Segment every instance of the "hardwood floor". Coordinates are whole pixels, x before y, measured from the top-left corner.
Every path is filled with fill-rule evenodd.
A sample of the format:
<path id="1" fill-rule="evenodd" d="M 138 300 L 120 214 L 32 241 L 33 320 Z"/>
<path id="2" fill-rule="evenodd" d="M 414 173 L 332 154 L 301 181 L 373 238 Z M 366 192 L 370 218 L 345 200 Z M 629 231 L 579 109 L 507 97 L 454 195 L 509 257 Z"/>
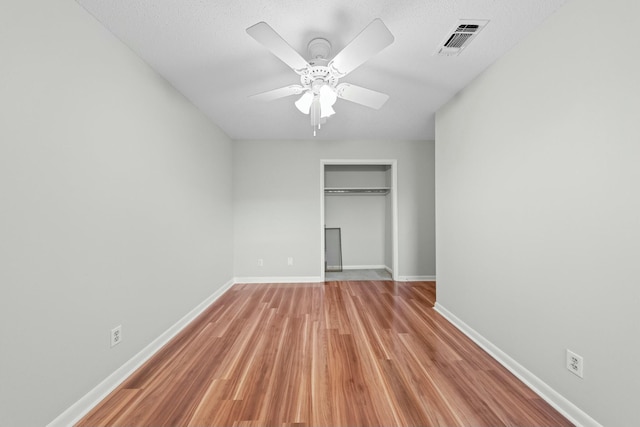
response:
<path id="1" fill-rule="evenodd" d="M 198 318 L 78 423 L 77 427 L 118 426 L 493 426 L 570 426 L 569 422 L 434 311 L 435 282 L 343 281 L 312 284 L 236 284 Z"/>

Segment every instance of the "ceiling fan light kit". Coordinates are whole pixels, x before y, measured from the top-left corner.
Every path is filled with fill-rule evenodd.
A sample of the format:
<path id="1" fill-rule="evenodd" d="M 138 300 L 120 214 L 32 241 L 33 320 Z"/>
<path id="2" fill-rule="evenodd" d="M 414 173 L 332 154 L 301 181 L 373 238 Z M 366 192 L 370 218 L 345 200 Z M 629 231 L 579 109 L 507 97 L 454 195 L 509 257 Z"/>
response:
<path id="1" fill-rule="evenodd" d="M 304 60 L 288 43 L 265 22 L 260 22 L 248 28 L 247 33 L 300 75 L 300 85 L 292 85 L 258 94 L 250 97 L 257 100 L 269 101 L 293 95 L 303 95 L 294 103 L 299 111 L 310 116 L 310 122 L 315 136 L 327 119 L 335 113 L 333 106 L 339 98 L 343 99 L 375 109 L 381 108 L 388 98 L 388 95 L 361 87 L 346 83 L 338 84 L 338 80 L 345 76 L 392 43 L 394 38 L 390 31 L 380 19 L 375 19 L 340 52 L 332 60 L 328 59 L 331 52 L 331 43 L 323 38 L 316 38 L 310 41 L 307 46 L 309 61 Z"/>

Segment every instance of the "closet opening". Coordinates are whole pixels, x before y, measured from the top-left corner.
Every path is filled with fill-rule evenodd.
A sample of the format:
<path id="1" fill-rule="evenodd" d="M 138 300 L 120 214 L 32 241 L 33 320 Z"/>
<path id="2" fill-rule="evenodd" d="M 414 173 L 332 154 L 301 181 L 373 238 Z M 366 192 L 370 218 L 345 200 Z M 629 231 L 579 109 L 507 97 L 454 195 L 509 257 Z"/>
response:
<path id="1" fill-rule="evenodd" d="M 398 275 L 397 230 L 397 160 L 359 160 L 349 159 L 347 160 L 321 160 L 321 276 L 323 280 L 395 280 Z M 339 229 L 340 239 L 334 239 L 336 229 Z M 338 259 L 341 265 L 335 265 Z"/>

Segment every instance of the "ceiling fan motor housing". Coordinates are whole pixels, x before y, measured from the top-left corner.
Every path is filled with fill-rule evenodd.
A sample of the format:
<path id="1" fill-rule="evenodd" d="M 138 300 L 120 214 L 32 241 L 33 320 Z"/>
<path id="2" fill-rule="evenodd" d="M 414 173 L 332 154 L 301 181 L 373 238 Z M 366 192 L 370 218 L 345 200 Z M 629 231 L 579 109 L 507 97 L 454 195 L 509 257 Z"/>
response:
<path id="1" fill-rule="evenodd" d="M 308 72 L 301 75 L 301 84 L 306 88 L 318 95 L 319 89 L 324 85 L 328 85 L 334 89 L 337 84 L 338 78 L 332 74 L 328 66 L 328 58 L 331 52 L 331 45 L 329 41 L 323 38 L 315 38 L 310 41 L 307 47 L 309 58 L 309 67 Z"/>
<path id="2" fill-rule="evenodd" d="M 332 74 L 327 66 L 315 66 L 311 65 L 309 73 L 305 74 L 301 76 L 301 83 L 305 88 L 313 90 L 314 88 L 318 88 L 323 85 L 326 84 L 334 88 L 335 88 L 338 82 L 338 78 Z"/>

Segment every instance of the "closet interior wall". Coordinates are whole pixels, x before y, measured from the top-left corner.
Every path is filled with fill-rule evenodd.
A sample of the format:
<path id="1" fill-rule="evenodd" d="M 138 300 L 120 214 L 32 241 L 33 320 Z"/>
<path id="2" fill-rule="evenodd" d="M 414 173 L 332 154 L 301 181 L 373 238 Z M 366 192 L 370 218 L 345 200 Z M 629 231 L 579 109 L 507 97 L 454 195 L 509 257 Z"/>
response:
<path id="1" fill-rule="evenodd" d="M 325 165 L 325 226 L 329 228 L 341 228 L 343 266 L 344 270 L 357 269 L 386 269 L 391 271 L 392 261 L 392 233 L 391 229 L 392 205 L 390 192 L 391 182 L 391 165 Z"/>

